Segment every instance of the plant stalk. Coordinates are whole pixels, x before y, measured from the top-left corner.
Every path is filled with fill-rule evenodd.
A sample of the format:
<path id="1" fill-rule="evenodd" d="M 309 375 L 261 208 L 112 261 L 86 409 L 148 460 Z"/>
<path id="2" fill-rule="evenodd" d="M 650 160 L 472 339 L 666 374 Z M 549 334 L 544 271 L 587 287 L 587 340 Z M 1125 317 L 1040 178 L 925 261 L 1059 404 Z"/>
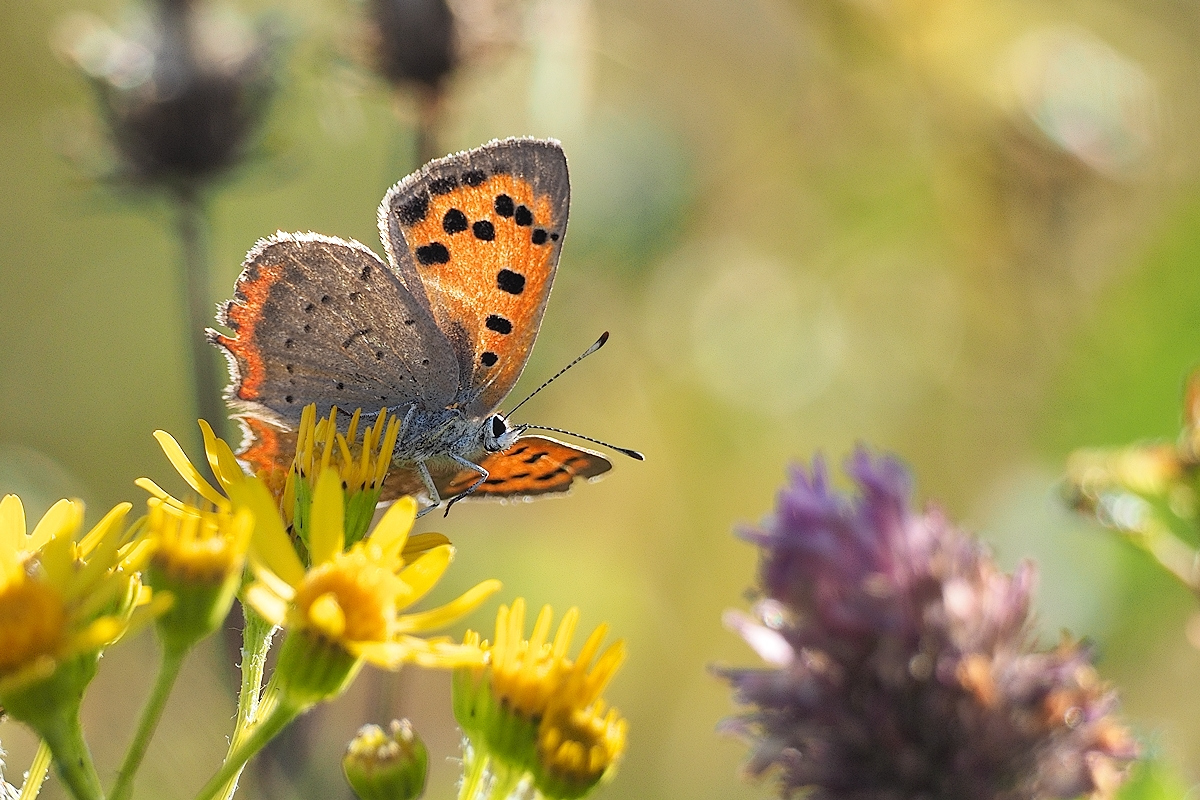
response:
<path id="1" fill-rule="evenodd" d="M 132 795 L 133 783 L 164 710 L 172 689 L 178 677 L 186 654 L 185 650 L 164 649 L 162 663 L 152 692 L 143 710 L 137 730 L 118 773 L 116 781 L 109 795 L 109 800 L 127 800 Z"/>

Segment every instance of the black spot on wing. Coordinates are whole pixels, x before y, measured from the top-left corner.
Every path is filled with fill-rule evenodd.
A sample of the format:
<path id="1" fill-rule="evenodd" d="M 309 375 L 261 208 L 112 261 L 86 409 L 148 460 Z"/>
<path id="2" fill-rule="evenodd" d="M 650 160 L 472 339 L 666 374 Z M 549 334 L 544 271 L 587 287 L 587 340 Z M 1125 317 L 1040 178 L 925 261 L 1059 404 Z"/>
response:
<path id="1" fill-rule="evenodd" d="M 534 230 L 531 236 L 532 243 L 536 245 L 543 245 L 547 240 L 547 232 L 543 229 L 538 228 Z"/>
<path id="2" fill-rule="evenodd" d="M 458 180 L 456 176 L 444 176 L 435 179 L 430 182 L 428 186 L 429 190 L 432 194 L 439 195 L 447 194 L 457 188 L 458 184 Z"/>
<path id="3" fill-rule="evenodd" d="M 465 185 L 473 187 L 478 186 L 485 182 L 488 179 L 486 173 L 480 170 L 467 170 L 462 175 L 462 181 Z"/>
<path id="4" fill-rule="evenodd" d="M 493 366 L 498 362 L 498 357 L 496 353 L 490 351 L 486 351 L 480 355 L 480 360 L 483 365 L 489 367 Z"/>
<path id="5" fill-rule="evenodd" d="M 442 223 L 443 230 L 448 234 L 453 235 L 467 230 L 468 226 L 468 220 L 465 214 L 460 210 L 456 208 L 451 208 L 445 213 Z"/>
<path id="6" fill-rule="evenodd" d="M 507 194 L 499 194 L 495 200 L 494 207 L 497 214 L 503 217 L 509 217 L 513 216 L 515 207 L 513 199 Z"/>
<path id="7" fill-rule="evenodd" d="M 492 314 L 488 316 L 485 323 L 486 327 L 491 330 L 506 335 L 512 332 L 513 327 L 511 321 L 501 316 Z"/>
<path id="8" fill-rule="evenodd" d="M 533 224 L 534 218 L 530 209 L 523 205 L 519 205 L 515 210 L 514 215 L 514 220 L 518 226 L 528 227 Z"/>
<path id="9" fill-rule="evenodd" d="M 526 281 L 525 276 L 506 268 L 501 270 L 497 275 L 497 284 L 498 288 L 510 294 L 519 295 L 524 291 Z"/>
<path id="10" fill-rule="evenodd" d="M 416 253 L 418 261 L 424 266 L 449 263 L 450 255 L 448 249 L 441 242 L 433 242 L 417 248 Z"/>
<path id="11" fill-rule="evenodd" d="M 395 210 L 399 221 L 406 226 L 412 226 L 424 220 L 428 212 L 429 195 L 422 191 L 421 193 L 402 201 Z"/>
<path id="12" fill-rule="evenodd" d="M 472 227 L 473 233 L 476 238 L 483 241 L 491 241 L 495 239 L 495 230 L 493 224 L 489 221 L 485 220 L 481 220 L 474 223 Z"/>

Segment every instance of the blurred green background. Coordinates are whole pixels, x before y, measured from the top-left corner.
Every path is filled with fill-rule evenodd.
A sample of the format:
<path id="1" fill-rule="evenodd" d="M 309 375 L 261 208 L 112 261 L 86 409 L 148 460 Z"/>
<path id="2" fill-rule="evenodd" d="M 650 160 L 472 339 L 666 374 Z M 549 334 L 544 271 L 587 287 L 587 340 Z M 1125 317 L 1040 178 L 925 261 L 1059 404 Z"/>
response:
<path id="1" fill-rule="evenodd" d="M 420 526 L 448 533 L 460 550 L 436 601 L 490 576 L 505 582 L 501 598 L 582 608 L 584 628 L 608 620 L 631 654 L 607 696 L 630 718 L 629 753 L 604 799 L 766 797 L 736 775 L 743 746 L 713 732 L 732 704 L 706 665 L 755 661 L 719 619 L 753 581 L 756 554 L 730 532 L 768 512 L 789 462 L 823 452 L 837 465 L 858 441 L 896 452 L 913 465 L 920 491 L 993 544 L 1005 566 L 1030 556 L 1040 563 L 1039 619 L 1046 643 L 1065 627 L 1098 643 L 1101 673 L 1121 687 L 1126 718 L 1185 787 L 1200 777 L 1200 658 L 1194 600 L 1138 552 L 1062 511 L 1054 493 L 1065 455 L 1077 447 L 1176 435 L 1183 378 L 1200 359 L 1200 12 L 1190 3 L 1008 0 L 533 0 L 523 5 L 460 0 L 464 20 L 507 20 L 507 40 L 476 52 L 451 79 L 435 148 L 445 153 L 511 134 L 559 137 L 570 159 L 574 205 L 554 293 L 519 396 L 610 329 L 611 344 L 520 412 L 520 420 L 565 427 L 646 451 L 646 463 L 618 460 L 610 476 L 563 499 L 509 507 L 464 504 Z M 83 168 L 101 144 L 91 92 L 50 45 L 70 13 L 86 10 L 117 26 L 130 9 L 123 0 L 27 0 L 0 4 L 0 492 L 19 492 L 35 514 L 63 495 L 84 497 L 93 518 L 122 498 L 142 502 L 131 481 L 144 474 L 177 488 L 150 432 L 167 428 L 197 452 L 173 211 L 166 201 L 103 188 Z M 228 296 L 247 248 L 276 229 L 321 231 L 378 246 L 374 211 L 385 189 L 413 168 L 415 108 L 346 56 L 361 7 L 345 0 L 245 1 L 214 7 L 251 16 L 275 9 L 291 37 L 282 86 L 257 157 L 212 194 L 213 303 Z M 367 675 L 309 728 L 301 762 L 264 768 L 246 783 L 247 797 L 346 796 L 336 763 L 359 724 L 409 714 L 431 747 L 430 798 L 452 798 L 458 748 L 445 675 L 410 669 L 398 677 Z M 144 797 L 189 798 L 219 763 L 233 716 L 230 657 L 216 641 L 191 658 L 139 783 Z M 146 635 L 107 652 L 84 708 L 101 773 L 115 771 L 153 674 L 155 643 Z M 32 756 L 34 741 L 11 721 L 0 726 L 14 779 Z M 495 601 L 470 621 L 488 631 Z"/>

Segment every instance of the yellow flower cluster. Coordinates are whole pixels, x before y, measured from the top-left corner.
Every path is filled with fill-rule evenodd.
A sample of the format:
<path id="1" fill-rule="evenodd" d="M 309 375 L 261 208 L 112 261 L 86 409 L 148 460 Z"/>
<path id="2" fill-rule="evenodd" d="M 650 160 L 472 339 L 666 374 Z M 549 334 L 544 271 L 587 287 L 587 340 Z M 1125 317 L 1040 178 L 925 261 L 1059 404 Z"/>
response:
<path id="1" fill-rule="evenodd" d="M 168 460 L 195 495 L 189 501 L 176 498 L 146 477 L 136 482 L 149 493 L 144 516 L 127 524 L 131 504 L 119 504 L 82 536 L 83 504 L 61 500 L 28 532 L 22 502 L 13 495 L 0 499 L 0 706 L 41 734 L 70 791 L 81 800 L 104 798 L 78 723 L 79 704 L 102 650 L 145 623 L 155 621 L 163 651 L 163 669 L 109 799 L 128 800 L 136 773 L 185 654 L 222 623 L 238 595 L 247 609 L 246 662 L 256 677 L 244 683 L 237 724 L 225 763 L 198 796 L 202 800 L 230 794 L 245 763 L 299 713 L 344 691 L 366 662 L 391 670 L 409 664 L 456 669 L 455 710 L 470 739 L 471 786 L 478 788 L 490 770 L 488 797 L 499 797 L 505 781 L 530 781 L 549 800 L 580 798 L 611 771 L 625 747 L 625 721 L 599 697 L 625 657 L 623 642 L 600 650 L 608 628 L 599 626 L 574 660 L 567 655 L 579 612 L 570 610 L 550 641 L 551 609 L 541 611 L 529 640 L 524 639 L 524 600 L 500 608 L 494 644 L 469 632 L 460 643 L 431 634 L 472 612 L 501 587 L 497 580 L 484 580 L 444 606 L 413 610 L 443 577 L 456 551 L 445 536 L 435 533 L 410 534 L 418 510 L 414 499 L 402 498 L 376 514 L 401 425 L 383 410 L 368 425 L 358 410 L 339 431 L 337 409 L 320 419 L 311 406 L 304 411 L 290 468 L 249 476 L 229 446 L 201 421 L 204 449 L 215 487 L 167 432 L 154 433 Z M 285 629 L 270 681 L 260 686 L 274 629 Z"/>
<path id="2" fill-rule="evenodd" d="M 494 644 L 481 640 L 477 633 L 468 632 L 463 643 L 480 647 L 487 654 L 483 665 L 456 670 L 454 682 L 455 716 L 479 753 L 474 756 L 478 780 L 487 767 L 502 775 L 501 782 L 518 783 L 527 777 L 544 797 L 572 800 L 588 793 L 605 775 L 610 774 L 623 752 L 626 740 L 626 722 L 615 709 L 607 708 L 601 695 L 625 659 L 625 646 L 621 640 L 600 651 L 608 629 L 602 624 L 593 631 L 574 660 L 568 654 L 580 614 L 574 607 L 565 614 L 552 641 L 549 637 L 553 614 L 549 606 L 542 607 L 529 638 L 524 638 L 525 600 L 517 598 L 511 608 L 502 605 L 497 615 Z"/>

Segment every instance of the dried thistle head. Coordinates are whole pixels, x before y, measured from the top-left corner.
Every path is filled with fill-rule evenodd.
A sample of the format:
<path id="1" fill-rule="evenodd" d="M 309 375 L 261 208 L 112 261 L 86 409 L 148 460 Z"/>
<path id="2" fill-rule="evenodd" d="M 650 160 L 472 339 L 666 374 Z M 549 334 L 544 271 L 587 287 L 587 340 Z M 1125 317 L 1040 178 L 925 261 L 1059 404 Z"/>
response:
<path id="1" fill-rule="evenodd" d="M 847 466 L 859 494 L 850 497 L 833 490 L 820 458 L 810 472 L 797 468 L 768 520 L 741 535 L 762 549 L 759 594 L 754 616 L 730 612 L 726 621 L 767 661 L 767 668 L 717 670 L 733 687 L 736 701 L 750 708 L 723 725 L 751 742 L 748 774 L 774 773 L 783 798 L 803 792 L 814 800 L 993 799 L 1111 795 L 1137 750 L 1129 733 L 1113 717 L 1117 697 L 1095 676 L 1088 647 L 1066 640 L 1051 650 L 1038 649 L 1029 631 L 1033 567 L 1025 563 L 1012 576 L 1000 571 L 984 548 L 935 509 L 913 510 L 909 475 L 900 462 L 859 451 Z"/>
<path id="2" fill-rule="evenodd" d="M 92 83 L 116 160 L 107 177 L 133 184 L 193 192 L 232 169 L 246 157 L 255 140 L 276 85 L 279 38 L 267 22 L 253 28 L 229 12 L 219 13 L 194 0 L 161 0 L 118 32 L 91 15 L 75 14 L 62 25 L 56 41 L 60 50 Z"/>

